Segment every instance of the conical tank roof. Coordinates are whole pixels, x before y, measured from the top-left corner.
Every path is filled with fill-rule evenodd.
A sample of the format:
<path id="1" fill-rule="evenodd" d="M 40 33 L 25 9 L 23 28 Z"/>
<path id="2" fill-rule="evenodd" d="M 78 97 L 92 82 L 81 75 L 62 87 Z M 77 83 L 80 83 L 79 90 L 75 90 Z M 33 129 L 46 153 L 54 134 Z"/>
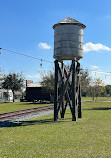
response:
<path id="1" fill-rule="evenodd" d="M 67 18 L 57 23 L 53 26 L 53 30 L 56 26 L 60 25 L 64 25 L 66 24 L 77 25 L 82 26 L 84 30 L 86 27 L 86 26 L 78 21 L 70 17 Z"/>

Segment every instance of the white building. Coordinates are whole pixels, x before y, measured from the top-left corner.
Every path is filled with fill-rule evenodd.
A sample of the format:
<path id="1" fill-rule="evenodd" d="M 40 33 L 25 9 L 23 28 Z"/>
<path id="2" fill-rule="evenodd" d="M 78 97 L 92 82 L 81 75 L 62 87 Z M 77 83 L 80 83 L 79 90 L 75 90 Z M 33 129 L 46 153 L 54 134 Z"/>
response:
<path id="1" fill-rule="evenodd" d="M 10 90 L 0 89 L 0 99 L 5 100 L 12 101 L 13 99 L 13 95 L 12 90 Z"/>

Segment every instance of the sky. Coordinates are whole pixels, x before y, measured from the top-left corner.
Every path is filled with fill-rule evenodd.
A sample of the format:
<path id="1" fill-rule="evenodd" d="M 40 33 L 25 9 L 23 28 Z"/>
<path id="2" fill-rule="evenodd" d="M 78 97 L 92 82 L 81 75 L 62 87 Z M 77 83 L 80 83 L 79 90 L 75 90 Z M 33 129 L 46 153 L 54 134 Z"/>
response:
<path id="1" fill-rule="evenodd" d="M 58 22 L 68 17 L 74 18 L 75 19 L 86 25 L 86 29 L 84 31 L 83 59 L 79 60 L 83 69 L 90 69 L 89 74 L 93 77 L 99 77 L 103 79 L 105 84 L 111 84 L 111 22 L 111 0 L 95 0 L 91 1 L 87 0 L 67 0 L 55 0 L 57 1 L 49 0 L 9 0 L 0 0 L 0 48 L 1 48 L 28 55 L 37 58 L 42 59 L 43 61 L 32 58 L 30 58 L 9 52 L 5 50 L 1 50 L 0 59 L 0 68 L 3 73 L 7 74 L 10 72 L 23 73 L 26 79 L 30 79 L 36 82 L 40 81 L 42 73 L 46 73 L 53 69 L 54 65 L 53 53 L 54 43 L 54 34 L 53 25 Z M 53 63 L 44 62 L 44 60 L 47 60 Z"/>

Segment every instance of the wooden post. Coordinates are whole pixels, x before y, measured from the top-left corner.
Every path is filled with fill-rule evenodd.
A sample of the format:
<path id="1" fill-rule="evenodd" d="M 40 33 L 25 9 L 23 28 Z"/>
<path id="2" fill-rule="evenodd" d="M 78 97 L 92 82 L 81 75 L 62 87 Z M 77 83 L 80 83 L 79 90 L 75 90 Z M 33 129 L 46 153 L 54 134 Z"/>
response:
<path id="1" fill-rule="evenodd" d="M 54 94 L 54 121 L 58 121 L 57 120 L 58 115 L 57 110 L 58 96 L 58 91 L 57 93 L 58 89 L 58 85 L 57 87 L 58 83 L 58 60 L 55 60 L 55 81 Z"/>
<path id="2" fill-rule="evenodd" d="M 60 68 L 59 61 L 57 60 L 55 60 L 55 85 L 54 102 L 54 121 L 57 121 L 58 117 L 58 114 L 60 110 L 61 119 L 62 118 L 64 118 L 65 112 L 68 104 L 69 104 L 72 115 L 72 121 L 76 121 L 77 119 L 77 108 L 78 110 L 78 118 L 80 118 L 82 117 L 81 104 L 81 91 L 80 68 L 80 63 L 74 59 L 73 61 L 72 59 L 72 63 L 70 67 L 69 72 L 67 72 L 64 66 L 62 61 L 61 66 Z M 70 82 L 70 77 L 72 73 L 72 85 Z M 58 84 L 58 75 L 60 77 L 60 81 Z M 66 98 L 66 102 L 64 106 L 64 98 Z M 59 89 L 58 91 L 58 87 L 59 85 Z M 71 103 L 72 100 L 72 105 Z"/>
<path id="3" fill-rule="evenodd" d="M 75 81 L 76 74 L 75 61 L 76 60 L 72 60 L 72 121 L 76 121 L 77 120 L 77 116 L 75 115 L 77 115 L 76 108 L 76 79 Z"/>
<path id="4" fill-rule="evenodd" d="M 61 104 L 61 108 L 60 115 L 61 113 L 61 118 L 64 118 L 64 83 L 62 81 L 61 86 L 61 100 L 62 100 Z M 62 61 L 61 65 L 62 75 L 63 80 L 64 78 L 64 65 Z"/>
<path id="5" fill-rule="evenodd" d="M 79 67 L 79 88 L 78 101 L 78 118 L 82 118 L 82 114 L 81 101 L 81 82 L 80 69 L 80 63 L 78 69 Z"/>
<path id="6" fill-rule="evenodd" d="M 61 101 L 62 99 L 61 103 L 60 107 L 61 105 L 60 110 L 61 118 L 64 118 L 64 93 L 63 84 L 62 82 L 61 89 Z"/>

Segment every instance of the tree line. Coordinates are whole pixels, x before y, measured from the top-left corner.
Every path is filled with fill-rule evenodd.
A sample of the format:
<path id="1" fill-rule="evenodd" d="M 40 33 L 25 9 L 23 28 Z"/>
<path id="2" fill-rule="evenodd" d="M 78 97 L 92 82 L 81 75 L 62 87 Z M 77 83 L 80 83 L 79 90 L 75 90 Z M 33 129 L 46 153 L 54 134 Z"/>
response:
<path id="1" fill-rule="evenodd" d="M 92 97 L 93 101 L 98 97 L 111 96 L 111 85 L 104 85 L 104 84 L 101 78 L 97 78 L 93 79 L 89 76 L 89 74 L 87 70 L 81 70 L 81 86 L 82 96 L 85 97 Z M 25 79 L 23 75 L 18 73 L 10 73 L 7 75 L 2 75 L 2 73 L 0 73 L 0 89 L 12 90 L 13 96 L 13 102 L 15 101 L 14 99 L 15 91 L 22 91 L 23 86 L 24 88 L 24 83 Z M 54 79 L 55 79 L 54 75 L 54 71 L 49 71 L 48 73 L 41 76 L 41 83 L 46 89 L 50 94 L 54 95 Z"/>
<path id="2" fill-rule="evenodd" d="M 82 96 L 85 97 L 92 97 L 93 102 L 94 101 L 96 97 L 96 100 L 98 96 L 99 97 L 111 96 L 111 87 L 110 83 L 109 85 L 104 85 L 103 80 L 100 78 L 95 78 L 95 79 L 90 77 L 88 71 L 89 70 L 83 70 L 82 68 L 81 73 L 81 86 Z M 46 88 L 49 92 L 53 94 L 54 92 L 54 79 L 55 79 L 54 75 L 54 71 L 51 71 L 46 74 L 42 76 L 42 82 L 41 82 L 44 87 L 46 87 Z"/>

